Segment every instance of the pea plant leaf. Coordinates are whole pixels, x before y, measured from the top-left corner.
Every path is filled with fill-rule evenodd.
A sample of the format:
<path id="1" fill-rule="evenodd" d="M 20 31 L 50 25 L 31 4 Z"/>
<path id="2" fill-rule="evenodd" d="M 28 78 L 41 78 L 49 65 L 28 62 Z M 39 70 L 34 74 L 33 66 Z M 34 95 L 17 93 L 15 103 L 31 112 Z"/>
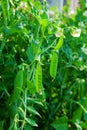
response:
<path id="1" fill-rule="evenodd" d="M 68 126 L 67 122 L 68 120 L 66 116 L 62 116 L 64 117 L 60 117 L 57 121 L 56 119 L 51 125 L 53 126 L 54 129 L 55 127 L 55 130 L 68 130 Z"/>
<path id="2" fill-rule="evenodd" d="M 38 126 L 35 121 L 29 118 L 25 118 L 25 121 L 31 125 L 32 126 L 36 126 L 37 127 Z"/>

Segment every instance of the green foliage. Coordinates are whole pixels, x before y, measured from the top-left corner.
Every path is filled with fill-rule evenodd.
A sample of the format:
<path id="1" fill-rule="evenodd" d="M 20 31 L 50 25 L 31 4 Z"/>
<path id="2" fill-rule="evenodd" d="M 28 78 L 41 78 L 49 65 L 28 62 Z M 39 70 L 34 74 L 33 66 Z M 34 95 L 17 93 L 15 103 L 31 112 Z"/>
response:
<path id="1" fill-rule="evenodd" d="M 67 122 L 68 120 L 66 116 L 62 117 L 53 122 L 52 125 L 56 130 L 68 130 L 68 126 Z"/>
<path id="2" fill-rule="evenodd" d="M 41 2 L 32 0 L 13 0 L 1 0 L 0 3 L 0 130 L 41 130 L 39 129 L 46 130 L 83 130 L 81 129 L 87 130 L 87 76 L 86 78 L 87 72 L 87 19 L 86 8 L 83 0 L 80 1 L 82 9 L 78 8 L 76 14 L 68 15 L 68 8 L 65 7 L 63 14 L 58 14 L 54 13 L 54 16 L 50 17 L 48 9 L 47 11 L 46 1 Z"/>

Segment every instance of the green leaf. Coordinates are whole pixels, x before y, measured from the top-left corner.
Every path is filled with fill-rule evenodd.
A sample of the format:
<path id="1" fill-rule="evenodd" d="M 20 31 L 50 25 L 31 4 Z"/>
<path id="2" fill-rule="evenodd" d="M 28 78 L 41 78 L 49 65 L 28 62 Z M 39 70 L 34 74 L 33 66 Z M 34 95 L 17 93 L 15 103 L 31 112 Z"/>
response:
<path id="1" fill-rule="evenodd" d="M 33 128 L 28 124 L 27 123 L 24 127 L 24 130 L 33 130 Z"/>
<path id="2" fill-rule="evenodd" d="M 0 130 L 3 130 L 4 121 L 0 121 Z"/>
<path id="3" fill-rule="evenodd" d="M 38 126 L 35 121 L 29 118 L 25 118 L 25 121 L 31 125 L 32 126 L 36 126 L 37 127 Z"/>
<path id="4" fill-rule="evenodd" d="M 26 107 L 29 112 L 36 115 L 40 116 L 40 114 L 35 110 L 36 109 L 31 106 L 27 106 L 29 107 Z"/>
<path id="5" fill-rule="evenodd" d="M 24 110 L 20 107 L 19 106 L 19 111 L 20 111 L 24 119 L 26 118 L 26 115 Z"/>
<path id="6" fill-rule="evenodd" d="M 26 99 L 33 103 L 35 103 L 41 106 L 43 106 L 43 105 L 39 100 L 32 98 L 28 98 Z"/>
<path id="7" fill-rule="evenodd" d="M 51 126 L 57 130 L 68 130 L 68 122 L 67 124 L 68 118 L 65 116 L 64 116 L 60 118 L 59 119 L 54 121 L 51 125 Z"/>
<path id="8" fill-rule="evenodd" d="M 2 44 L 1 42 L 0 51 L 0 55 L 1 55 L 3 50 L 5 46 L 5 40 L 3 40 Z"/>
<path id="9" fill-rule="evenodd" d="M 81 122 L 80 126 L 85 130 L 87 129 L 87 122 Z"/>
<path id="10" fill-rule="evenodd" d="M 36 69 L 36 88 L 37 92 L 41 92 L 42 90 L 42 68 L 40 64 L 38 62 Z"/>
<path id="11" fill-rule="evenodd" d="M 50 74 L 52 78 L 55 78 L 56 77 L 57 69 L 58 61 L 58 57 L 56 52 L 53 52 L 52 59 L 51 57 L 50 70 Z"/>
<path id="12" fill-rule="evenodd" d="M 33 49 L 30 45 L 27 49 L 26 54 L 28 58 L 29 61 L 32 62 L 34 58 Z"/>
<path id="13" fill-rule="evenodd" d="M 80 108 L 79 108 L 74 111 L 72 121 L 75 122 L 77 121 L 75 120 L 81 120 L 83 110 Z"/>
<path id="14" fill-rule="evenodd" d="M 40 19 L 40 24 L 45 27 L 48 25 L 48 20 L 46 19 Z"/>

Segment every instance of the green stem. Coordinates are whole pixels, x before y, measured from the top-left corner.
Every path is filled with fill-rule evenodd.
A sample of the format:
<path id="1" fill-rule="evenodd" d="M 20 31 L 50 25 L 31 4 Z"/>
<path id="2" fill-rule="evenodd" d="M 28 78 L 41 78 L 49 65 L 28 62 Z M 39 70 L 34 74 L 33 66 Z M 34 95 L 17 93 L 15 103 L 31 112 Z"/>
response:
<path id="1" fill-rule="evenodd" d="M 35 64 L 33 64 L 31 68 L 30 74 L 28 71 L 27 74 L 27 80 L 30 80 L 32 76 L 33 71 L 35 66 Z"/>
<path id="2" fill-rule="evenodd" d="M 54 40 L 54 42 L 49 46 L 43 50 L 40 54 L 41 55 L 42 54 L 51 48 L 53 48 L 53 46 L 56 42 L 57 40 L 58 39 Z"/>

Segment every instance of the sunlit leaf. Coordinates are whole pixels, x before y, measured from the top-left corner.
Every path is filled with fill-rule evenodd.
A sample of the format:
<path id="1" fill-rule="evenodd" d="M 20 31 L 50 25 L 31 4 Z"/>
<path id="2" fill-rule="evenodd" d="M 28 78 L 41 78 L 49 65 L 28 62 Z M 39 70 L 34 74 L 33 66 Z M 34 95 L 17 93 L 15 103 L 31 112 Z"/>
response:
<path id="1" fill-rule="evenodd" d="M 29 112 L 36 115 L 40 116 L 40 114 L 35 110 L 36 109 L 30 106 L 29 106 L 27 107 L 26 107 Z"/>
<path id="2" fill-rule="evenodd" d="M 31 125 L 32 126 L 36 126 L 37 127 L 38 126 L 35 121 L 29 118 L 25 118 L 25 121 Z"/>

